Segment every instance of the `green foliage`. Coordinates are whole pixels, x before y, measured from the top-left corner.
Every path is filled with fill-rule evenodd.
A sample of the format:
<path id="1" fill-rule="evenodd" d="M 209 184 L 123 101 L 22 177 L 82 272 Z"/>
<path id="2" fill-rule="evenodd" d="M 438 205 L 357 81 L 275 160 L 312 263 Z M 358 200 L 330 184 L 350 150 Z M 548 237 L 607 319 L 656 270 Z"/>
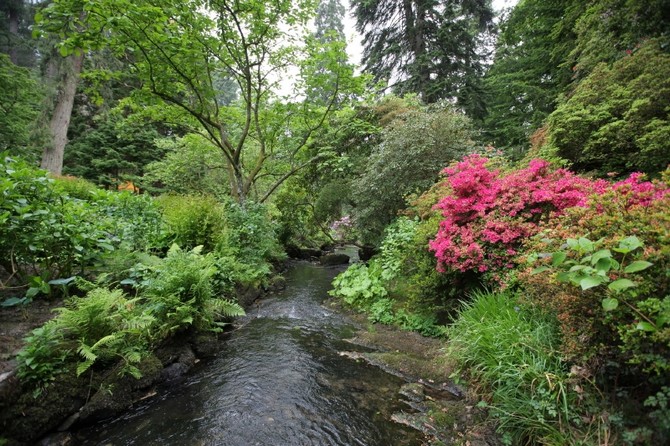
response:
<path id="1" fill-rule="evenodd" d="M 276 225 L 272 220 L 268 210 L 264 205 L 249 202 L 242 206 L 233 202 L 229 202 L 226 208 L 225 221 L 226 229 L 222 236 L 218 252 L 222 255 L 232 255 L 244 262 L 251 263 L 269 262 L 283 259 L 285 256 L 282 248 L 277 241 Z"/>
<path id="2" fill-rule="evenodd" d="M 345 45 L 341 42 L 318 42 L 314 39 L 306 39 L 305 45 L 297 45 L 295 39 L 307 35 L 307 22 L 314 16 L 315 1 L 301 0 L 276 2 L 248 1 L 232 5 L 219 0 L 198 4 L 167 0 L 158 5 L 151 1 L 103 0 L 85 4 L 71 0 L 53 0 L 36 15 L 37 31 L 60 36 L 59 49 L 63 55 L 104 48 L 121 59 L 131 56 L 133 71 L 142 87 L 134 91 L 132 100 L 142 108 L 150 106 L 155 119 L 169 118 L 173 122 L 205 136 L 208 144 L 222 152 L 229 189 L 239 203 L 255 195 L 263 203 L 288 177 L 321 158 L 307 155 L 312 134 L 327 123 L 335 108 L 363 91 L 363 83 L 354 73 L 353 67 L 341 62 L 346 59 Z M 292 101 L 279 101 L 275 93 L 282 78 L 292 66 L 295 70 Z M 323 85 L 331 85 L 329 101 L 321 107 L 308 102 L 309 91 Z M 222 90 L 222 79 L 239 86 L 239 100 L 231 102 L 229 92 Z M 291 38 L 286 38 L 286 29 L 292 29 Z"/>
<path id="3" fill-rule="evenodd" d="M 363 35 L 364 49 L 364 70 L 374 75 L 374 82 L 393 83 L 393 89 L 399 93 L 418 93 L 426 103 L 453 99 L 472 116 L 476 116 L 480 110 L 481 92 L 478 83 L 482 68 L 483 56 L 479 50 L 482 41 L 492 24 L 493 12 L 490 2 L 466 2 L 452 3 L 446 6 L 438 2 L 413 1 L 355 0 L 351 2 L 356 18 L 356 28 Z"/>
<path id="4" fill-rule="evenodd" d="M 432 296 L 432 304 L 427 304 L 418 297 L 424 291 L 414 287 L 418 280 L 417 276 L 434 272 L 434 261 L 427 271 L 417 271 L 415 258 L 427 254 L 427 240 L 417 246 L 417 235 L 420 225 L 417 221 L 406 218 L 400 218 L 386 229 L 386 236 L 381 244 L 380 253 L 371 259 L 368 265 L 360 264 L 351 265 L 346 271 L 338 275 L 333 282 L 333 289 L 330 294 L 359 310 L 369 313 L 369 319 L 373 322 L 397 325 L 407 330 L 414 330 L 429 336 L 442 336 L 445 328 L 439 324 L 438 311 L 434 304 L 439 298 Z"/>
<path id="5" fill-rule="evenodd" d="M 155 127 L 139 120 L 134 120 L 122 117 L 119 112 L 96 114 L 90 125 L 80 129 L 70 129 L 70 141 L 65 149 L 63 173 L 87 179 L 102 187 L 113 189 L 129 181 L 135 184 L 144 173 L 146 165 L 162 158 L 167 149 L 155 142 L 161 136 Z"/>
<path id="6" fill-rule="evenodd" d="M 50 383 L 54 381 L 57 375 L 65 370 L 66 364 L 66 359 L 70 353 L 67 349 L 60 348 L 64 340 L 64 334 L 56 320 L 52 320 L 32 331 L 25 339 L 27 345 L 16 355 L 19 366 L 18 375 L 27 385 L 36 387 L 38 394 Z"/>
<path id="7" fill-rule="evenodd" d="M 139 294 L 133 298 L 126 297 L 120 289 L 93 288 L 83 297 L 69 299 L 65 308 L 60 308 L 57 317 L 34 331 L 26 340 L 26 346 L 18 355 L 19 375 L 26 383 L 39 391 L 55 379 L 58 374 L 66 372 L 68 364 L 77 361 L 76 374 L 81 375 L 93 367 L 120 364 L 119 373 L 141 377 L 137 364 L 154 348 L 174 333 L 192 326 L 199 329 L 219 331 L 227 318 L 244 314 L 243 308 L 230 300 L 216 297 L 214 291 L 215 260 L 212 254 L 200 255 L 201 247 L 186 252 L 175 245 L 169 250 L 166 259 L 150 261 L 148 265 L 136 265 L 134 278 L 125 283 L 135 283 Z"/>
<path id="8" fill-rule="evenodd" d="M 573 1 L 524 0 L 516 5 L 503 19 L 497 41 L 495 58 L 485 77 L 485 85 L 488 96 L 487 103 L 487 114 L 484 124 L 486 142 L 492 144 L 513 158 L 520 158 L 529 146 L 529 137 L 555 108 L 555 101 L 570 82 L 572 73 L 563 63 L 574 44 L 575 35 L 570 30 L 574 25 Z"/>
<path id="9" fill-rule="evenodd" d="M 627 52 L 635 49 L 647 39 L 660 38 L 663 47 L 667 47 L 670 27 L 670 19 L 667 13 L 667 3 L 663 0 L 600 0 L 591 2 L 577 2 L 579 13 L 578 19 L 574 25 L 574 31 L 577 37 L 566 64 L 571 67 L 575 73 L 575 77 L 582 79 L 591 73 L 600 62 L 611 63 L 625 56 Z"/>
<path id="10" fill-rule="evenodd" d="M 551 267 L 543 266 L 536 268 L 532 273 L 538 273 L 555 268 L 562 270 L 556 277 L 559 282 L 570 283 L 584 290 L 606 284 L 610 295 L 601 302 L 605 311 L 615 310 L 618 306 L 617 295 L 626 290 L 634 292 L 633 288 L 637 286 L 634 282 L 627 278 L 626 275 L 644 270 L 653 265 L 649 262 L 642 260 L 635 260 L 624 266 L 626 255 L 644 246 L 636 236 L 629 236 L 619 241 L 619 245 L 612 250 L 622 255 L 621 261 L 617 261 L 609 249 L 596 250 L 602 241 L 593 242 L 583 236 L 578 239 L 567 239 L 566 246 L 577 255 L 578 259 L 568 259 L 568 254 L 564 251 L 558 251 L 551 254 Z M 648 318 L 643 316 L 646 321 L 640 322 L 637 328 L 649 331 L 654 331 L 658 328 L 655 324 L 648 322 Z M 617 279 L 612 282 L 611 275 L 616 275 Z M 667 322 L 663 318 L 661 327 Z"/>
<path id="11" fill-rule="evenodd" d="M 666 195 L 646 205 L 628 206 L 627 202 L 634 194 L 629 190 L 619 194 L 612 192 L 592 197 L 589 207 L 572 209 L 548 222 L 545 233 L 525 242 L 524 252 L 537 254 L 529 257 L 544 259 L 547 275 L 540 272 L 533 275 L 531 267 L 516 273 L 515 284 L 523 290 L 523 299 L 541 310 L 555 315 L 560 321 L 561 341 L 560 348 L 562 356 L 580 370 L 580 380 L 595 382 L 608 398 L 609 408 L 622 406 L 617 424 L 621 439 L 628 444 L 665 444 L 669 431 L 660 428 L 650 416 L 654 409 L 644 405 L 645 400 L 668 386 L 668 373 L 670 361 L 670 327 L 667 322 L 670 311 L 670 291 L 668 226 L 670 198 Z M 587 234 L 588 238 L 573 239 L 575 234 Z"/>
<path id="12" fill-rule="evenodd" d="M 621 350 L 630 353 L 629 362 L 644 365 L 646 372 L 654 371 L 659 374 L 667 373 L 670 369 L 670 359 L 664 357 L 663 351 L 668 348 L 658 347 L 653 355 L 643 345 L 649 336 L 660 334 L 660 339 L 666 337 L 662 334 L 670 325 L 670 300 L 652 297 L 640 300 L 640 292 L 637 283 L 632 280 L 638 277 L 640 273 L 654 265 L 646 260 L 640 260 L 638 254 L 644 245 L 637 236 L 630 236 L 622 239 L 610 249 L 598 249 L 603 240 L 593 242 L 586 238 L 568 239 L 566 245 L 569 251 L 557 251 L 551 254 L 551 266 L 542 266 L 532 270 L 535 274 L 549 271 L 558 270 L 556 277 L 557 282 L 568 283 L 580 287 L 582 291 L 593 289 L 598 295 L 603 296 L 601 301 L 602 309 L 608 314 L 603 316 L 619 333 L 622 341 Z M 621 301 L 625 306 L 615 313 Z M 631 315 L 636 320 L 632 323 L 627 322 Z M 600 289 L 601 285 L 607 285 L 605 290 Z M 616 258 L 612 251 L 618 254 Z"/>
<path id="13" fill-rule="evenodd" d="M 661 43 L 657 40 L 649 40 L 629 55 L 617 61 L 611 67 L 601 63 L 577 86 L 573 94 L 554 111 L 548 119 L 549 129 L 548 144 L 557 149 L 559 156 L 571 161 L 576 169 L 587 171 L 592 170 L 603 176 L 610 172 L 621 174 L 637 171 L 656 174 L 668 167 L 667 142 L 670 131 L 668 108 L 670 101 L 670 55 L 661 49 Z"/>
<path id="14" fill-rule="evenodd" d="M 474 294 L 472 303 L 465 304 L 456 322 L 449 328 L 448 355 L 458 366 L 481 386 L 480 391 L 488 402 L 482 403 L 499 421 L 498 428 L 508 444 L 523 444 L 528 441 L 551 445 L 588 444 L 594 443 L 578 437 L 578 433 L 574 428 L 582 424 L 581 417 L 588 415 L 580 403 L 580 395 L 573 388 L 567 364 L 562 362 L 560 352 L 557 348 L 560 341 L 557 320 L 521 305 L 513 294 L 480 292 Z"/>
<path id="15" fill-rule="evenodd" d="M 331 295 L 342 298 L 348 304 L 363 308 L 372 307 L 378 301 L 385 298 L 389 293 L 384 286 L 381 277 L 382 272 L 380 267 L 375 264 L 369 267 L 363 264 L 353 264 L 346 271 L 338 275 L 333 282 L 333 290 L 329 291 Z"/>
<path id="16" fill-rule="evenodd" d="M 160 337 L 164 337 L 176 331 L 191 325 L 199 329 L 219 329 L 221 318 L 243 315 L 244 312 L 240 306 L 228 300 L 215 298 L 213 279 L 217 271 L 213 254 L 201 255 L 202 247 L 196 247 L 190 251 L 180 249 L 177 245 L 173 245 L 168 252 L 167 257 L 157 265 L 149 268 L 140 283 L 140 292 L 146 299 L 151 313 L 159 322 L 158 332 Z"/>
<path id="17" fill-rule="evenodd" d="M 85 179 L 70 176 L 54 177 L 53 185 L 54 191 L 59 195 L 66 195 L 72 198 L 83 200 L 90 200 L 97 189 L 97 186 L 91 182 Z"/>
<path id="18" fill-rule="evenodd" d="M 0 54 L 0 151 L 11 150 L 13 154 L 22 154 L 27 155 L 27 153 L 22 153 L 29 141 L 31 126 L 39 114 L 39 108 L 41 96 L 40 86 L 28 69 L 14 65 L 6 54 Z"/>
<path id="19" fill-rule="evenodd" d="M 227 185 L 228 176 L 224 157 L 220 150 L 210 144 L 203 137 L 193 134 L 188 134 L 182 138 L 176 139 L 162 139 L 155 142 L 166 153 L 165 157 L 149 164 L 146 168 L 146 173 L 140 183 L 145 188 L 155 191 L 190 195 L 199 194 L 209 194 L 220 198 L 229 192 Z"/>
<path id="20" fill-rule="evenodd" d="M 418 110 L 411 110 L 399 116 L 387 127 L 383 130 L 380 143 L 375 147 L 362 174 L 354 180 L 352 188 L 354 205 L 353 211 L 354 219 L 365 241 L 374 243 L 378 242 L 384 227 L 389 224 L 406 205 L 406 197 L 410 194 L 420 193 L 428 189 L 436 180 L 440 171 L 453 160 L 459 159 L 473 149 L 471 125 L 469 119 L 449 108 L 432 106 Z"/>
<path id="21" fill-rule="evenodd" d="M 225 227 L 224 206 L 212 196 L 200 195 L 166 195 L 156 198 L 156 202 L 161 209 L 165 226 L 165 236 L 169 243 L 174 243 L 187 249 L 191 249 L 197 246 L 203 246 L 206 252 L 210 252 L 216 247 Z"/>
<path id="22" fill-rule="evenodd" d="M 122 247 L 126 249 L 149 249 L 156 246 L 160 229 L 160 215 L 149 198 L 126 193 L 116 193 L 97 190 L 80 181 L 58 180 L 56 184 L 45 173 L 30 166 L 23 161 L 3 157 L 0 169 L 0 191 L 4 199 L 0 203 L 0 247 L 3 253 L 0 263 L 10 277 L 10 282 L 28 289 L 26 297 L 31 299 L 40 293 L 49 295 L 54 288 L 47 285 L 55 279 L 62 279 L 88 272 L 106 253 Z M 71 198 L 69 192 L 88 199 Z"/>

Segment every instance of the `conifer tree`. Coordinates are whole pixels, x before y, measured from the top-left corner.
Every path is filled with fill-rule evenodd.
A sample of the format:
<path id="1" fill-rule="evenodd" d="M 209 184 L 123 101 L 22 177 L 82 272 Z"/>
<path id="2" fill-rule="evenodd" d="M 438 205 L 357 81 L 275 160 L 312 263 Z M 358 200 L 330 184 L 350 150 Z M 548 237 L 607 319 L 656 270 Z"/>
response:
<path id="1" fill-rule="evenodd" d="M 457 102 L 459 106 L 471 115 L 477 116 L 482 114 L 481 88 L 479 84 L 483 68 L 482 40 L 491 29 L 493 14 L 490 0 L 352 0 L 358 30 L 364 37 L 364 69 L 373 75 L 375 80 L 387 82 L 395 92 L 401 94 L 411 92 L 418 93 L 425 103 L 434 103 L 444 98 Z"/>

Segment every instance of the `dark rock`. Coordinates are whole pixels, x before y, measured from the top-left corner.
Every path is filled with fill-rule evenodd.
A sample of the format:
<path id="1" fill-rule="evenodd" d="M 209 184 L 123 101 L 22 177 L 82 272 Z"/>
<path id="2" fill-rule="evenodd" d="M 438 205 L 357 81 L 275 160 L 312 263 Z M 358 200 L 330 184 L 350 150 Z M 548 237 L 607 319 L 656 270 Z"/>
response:
<path id="1" fill-rule="evenodd" d="M 320 250 L 323 252 L 330 252 L 334 251 L 335 247 L 335 245 L 331 243 L 327 243 L 320 246 Z"/>
<path id="2" fill-rule="evenodd" d="M 301 252 L 300 248 L 298 246 L 294 245 L 291 244 L 284 247 L 286 253 L 289 258 L 298 259 L 300 258 Z"/>
<path id="3" fill-rule="evenodd" d="M 80 414 L 81 413 L 77 412 L 67 418 L 57 429 L 60 432 L 66 431 L 70 429 L 79 419 L 80 418 Z"/>
<path id="4" fill-rule="evenodd" d="M 53 434 L 49 435 L 40 440 L 36 445 L 39 446 L 65 446 L 74 444 L 73 439 L 70 433 L 66 432 L 60 432 Z"/>
<path id="5" fill-rule="evenodd" d="M 16 375 L 16 370 L 10 370 L 1 374 L 0 375 L 0 410 L 3 410 L 19 398 L 21 394 L 21 386 L 18 378 Z"/>
<path id="6" fill-rule="evenodd" d="M 238 285 L 236 288 L 236 294 L 238 302 L 243 308 L 247 308 L 251 306 L 255 300 L 259 298 L 261 294 L 261 290 L 257 287 L 250 285 Z"/>
<path id="7" fill-rule="evenodd" d="M 187 373 L 190 368 L 189 366 L 183 363 L 178 362 L 172 364 L 168 366 L 163 369 L 160 375 L 160 382 L 166 382 L 173 381 L 183 376 Z"/>
<path id="8" fill-rule="evenodd" d="M 212 357 L 218 352 L 220 345 L 220 341 L 216 334 L 212 333 L 203 333 L 195 336 L 192 342 L 192 347 L 194 351 L 198 358 Z"/>
<path id="9" fill-rule="evenodd" d="M 9 440 L 9 444 L 16 443 L 28 443 L 32 444 L 38 439 L 47 433 L 57 428 L 66 418 L 80 409 L 85 402 L 89 381 L 82 385 L 82 381 L 77 379 L 74 370 L 68 370 L 58 376 L 57 381 L 46 388 L 37 398 L 30 392 L 25 392 L 6 409 L 0 412 L 0 431 L 3 437 Z M 100 382 L 95 379 L 90 382 L 93 387 Z"/>
<path id="10" fill-rule="evenodd" d="M 320 257 L 320 263 L 326 266 L 337 265 L 348 264 L 350 260 L 349 256 L 345 254 L 334 253 L 332 254 L 326 254 Z"/>
<path id="11" fill-rule="evenodd" d="M 286 280 L 283 276 L 279 275 L 274 275 L 271 279 L 266 291 L 273 292 L 281 291 L 282 290 L 286 288 Z"/>
<path id="12" fill-rule="evenodd" d="M 365 262 L 369 260 L 375 255 L 378 253 L 378 249 L 376 247 L 370 246 L 362 246 L 359 250 L 359 257 L 361 261 Z"/>
<path id="13" fill-rule="evenodd" d="M 151 355 L 140 362 L 137 366 L 142 376 L 139 380 L 129 375 L 119 376 L 119 369 L 115 368 L 107 373 L 103 381 L 97 388 L 99 389 L 81 409 L 76 425 L 87 424 L 103 420 L 117 415 L 130 408 L 138 398 L 138 391 L 150 386 L 159 380 L 163 369 L 161 361 L 155 356 Z"/>
<path id="14" fill-rule="evenodd" d="M 322 253 L 320 249 L 308 248 L 301 248 L 300 256 L 299 258 L 303 260 L 314 260 L 318 259 L 321 255 Z"/>

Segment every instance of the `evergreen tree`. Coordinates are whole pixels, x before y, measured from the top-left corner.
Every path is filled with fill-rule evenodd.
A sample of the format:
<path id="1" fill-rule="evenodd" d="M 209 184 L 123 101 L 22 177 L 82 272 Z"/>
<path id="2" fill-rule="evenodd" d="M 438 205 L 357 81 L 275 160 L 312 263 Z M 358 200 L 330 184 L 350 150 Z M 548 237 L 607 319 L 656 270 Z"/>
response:
<path id="1" fill-rule="evenodd" d="M 33 12 L 32 4 L 35 2 L 28 2 L 24 0 L 3 0 L 0 4 L 0 52 L 8 54 L 12 63 L 19 66 L 30 67 L 35 65 L 36 59 L 35 45 L 31 38 L 31 28 L 33 24 Z"/>
<path id="2" fill-rule="evenodd" d="M 316 12 L 315 23 L 316 30 L 313 36 L 319 44 L 323 46 L 324 51 L 330 46 L 335 46 L 341 48 L 341 59 L 337 62 L 343 65 L 347 65 L 346 51 L 346 38 L 344 32 L 344 26 L 342 20 L 345 14 L 345 9 L 340 0 L 321 0 L 318 5 Z M 311 102 L 323 105 L 327 105 L 333 99 L 338 100 L 331 95 L 336 88 L 335 82 L 338 81 L 334 78 L 329 81 L 309 89 L 308 96 Z M 319 75 L 324 76 L 329 72 L 328 68 L 322 64 L 316 71 Z"/>
<path id="3" fill-rule="evenodd" d="M 572 31 L 578 14 L 577 9 L 582 2 L 559 0 L 522 0 L 501 23 L 494 62 L 485 78 L 487 97 L 487 115 L 484 121 L 485 134 L 488 142 L 505 151 L 513 157 L 518 157 L 527 149 L 529 137 L 555 108 L 557 96 L 565 90 L 571 79 L 572 71 L 564 63 L 575 42 L 575 35 Z"/>
<path id="4" fill-rule="evenodd" d="M 317 8 L 315 22 L 316 31 L 314 36 L 321 41 L 346 41 L 342 19 L 345 15 L 345 9 L 340 0 L 321 0 Z"/>
<path id="5" fill-rule="evenodd" d="M 483 114 L 480 80 L 483 68 L 482 42 L 487 32 L 491 31 L 493 12 L 489 0 L 352 0 L 358 31 L 364 35 L 364 69 L 374 75 L 374 80 L 390 83 L 394 91 L 400 94 L 411 92 L 419 93 L 424 102 L 433 103 L 443 99 L 454 100 L 473 117 Z"/>

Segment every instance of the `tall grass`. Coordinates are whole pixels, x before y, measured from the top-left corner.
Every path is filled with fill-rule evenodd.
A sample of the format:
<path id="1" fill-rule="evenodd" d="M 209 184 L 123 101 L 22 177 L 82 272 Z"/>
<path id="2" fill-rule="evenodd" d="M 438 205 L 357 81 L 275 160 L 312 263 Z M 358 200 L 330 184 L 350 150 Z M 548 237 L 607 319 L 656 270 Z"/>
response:
<path id="1" fill-rule="evenodd" d="M 570 424 L 579 421 L 577 410 L 577 393 L 570 391 L 570 379 L 567 367 L 561 360 L 557 351 L 558 341 L 556 322 L 550 318 L 519 305 L 514 295 L 510 293 L 479 292 L 474 294 L 472 302 L 465 305 L 449 332 L 450 341 L 448 352 L 451 359 L 475 382 L 479 384 L 479 390 L 488 402 L 491 414 L 499 419 L 499 429 L 506 443 L 515 445 L 532 444 L 555 445 L 584 444 L 575 439 Z"/>

